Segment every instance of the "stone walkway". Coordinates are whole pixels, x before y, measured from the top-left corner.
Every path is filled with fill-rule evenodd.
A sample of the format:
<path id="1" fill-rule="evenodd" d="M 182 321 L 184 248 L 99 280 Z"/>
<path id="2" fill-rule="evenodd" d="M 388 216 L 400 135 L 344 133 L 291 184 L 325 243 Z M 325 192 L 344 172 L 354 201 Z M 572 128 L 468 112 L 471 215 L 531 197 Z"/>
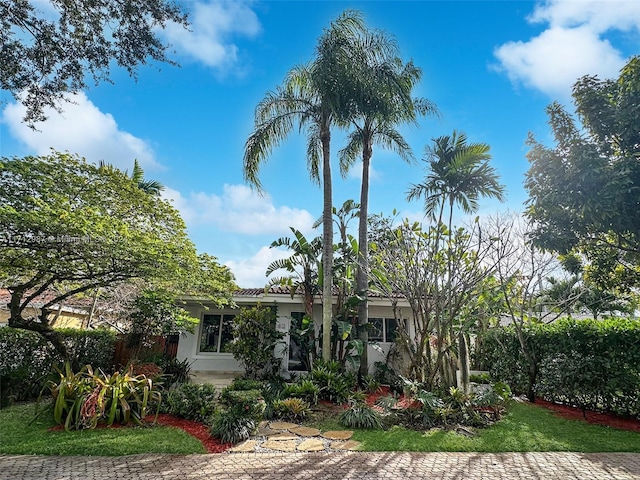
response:
<path id="1" fill-rule="evenodd" d="M 358 449 L 361 443 L 351 440 L 354 432 L 345 430 L 320 432 L 320 430 L 286 422 L 265 422 L 261 423 L 255 436 L 231 449 L 229 453 L 270 452 L 311 452 L 352 451 Z"/>
<path id="2" fill-rule="evenodd" d="M 163 455 L 153 454 L 117 457 L 68 457 L 0 455 L 0 480 L 266 480 L 298 479 L 311 480 L 366 480 L 389 479 L 498 480 L 640 480 L 640 454 L 620 453 L 592 454 L 570 453 L 513 453 L 491 454 L 467 453 L 369 453 L 355 452 L 335 453 L 267 453 L 196 455 Z"/>

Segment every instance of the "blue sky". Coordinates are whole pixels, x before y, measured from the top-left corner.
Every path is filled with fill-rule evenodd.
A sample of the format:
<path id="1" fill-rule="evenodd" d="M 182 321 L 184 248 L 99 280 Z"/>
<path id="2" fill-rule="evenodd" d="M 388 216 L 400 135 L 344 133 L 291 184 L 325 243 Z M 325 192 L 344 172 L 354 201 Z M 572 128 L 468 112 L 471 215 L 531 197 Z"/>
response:
<path id="1" fill-rule="evenodd" d="M 212 254 L 232 269 L 242 287 L 263 286 L 266 265 L 285 254 L 268 248 L 272 240 L 288 234 L 291 225 L 311 236 L 322 233 L 310 228 L 322 211 L 322 191 L 310 182 L 304 156 L 304 139 L 296 133 L 274 152 L 260 173 L 268 195 L 260 198 L 243 183 L 242 162 L 244 143 L 252 129 L 254 109 L 266 92 L 275 88 L 293 66 L 309 61 L 321 31 L 346 8 L 361 10 L 369 27 L 386 30 L 396 37 L 404 60 L 412 59 L 424 74 L 416 94 L 433 100 L 442 112 L 442 119 L 422 119 L 420 126 L 401 129 L 414 152 L 416 164 L 408 165 L 389 152 L 374 148 L 369 212 L 390 214 L 394 208 L 411 219 L 422 219 L 421 204 L 405 201 L 407 189 L 424 177 L 423 151 L 434 137 L 464 130 L 471 141 L 490 144 L 493 164 L 507 188 L 506 203 L 484 202 L 479 213 L 505 210 L 520 211 L 527 195 L 521 183 L 528 167 L 525 142 L 529 131 L 542 141 L 550 141 L 544 108 L 555 99 L 569 106 L 571 85 L 582 75 L 591 74 L 613 79 L 629 57 L 640 53 L 640 2 L 636 0 L 590 2 L 585 0 L 515 1 L 229 1 L 183 1 L 192 16 L 191 32 L 172 27 L 161 34 L 172 46 L 180 68 L 160 64 L 141 67 L 137 83 L 120 70 L 113 71 L 114 84 L 100 84 L 76 95 L 62 116 L 52 112 L 36 133 L 21 123 L 22 109 L 3 91 L 0 107 L 0 152 L 4 157 L 47 153 L 50 148 L 77 153 L 96 163 L 102 159 L 129 171 L 137 157 L 149 178 L 160 180 L 167 188 L 164 194 L 180 210 L 198 250 Z M 343 180 L 334 166 L 334 206 L 359 197 L 359 166 Z M 333 154 L 343 146 L 341 133 L 334 133 Z"/>

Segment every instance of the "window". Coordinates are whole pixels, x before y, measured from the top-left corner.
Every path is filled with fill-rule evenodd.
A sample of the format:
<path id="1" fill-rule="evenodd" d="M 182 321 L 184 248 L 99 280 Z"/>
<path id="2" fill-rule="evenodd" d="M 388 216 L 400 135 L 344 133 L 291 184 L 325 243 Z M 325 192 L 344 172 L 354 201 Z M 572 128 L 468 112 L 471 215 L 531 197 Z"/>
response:
<path id="1" fill-rule="evenodd" d="M 203 317 L 199 352 L 222 353 L 228 353 L 228 346 L 233 339 L 232 328 L 235 314 L 208 314 Z"/>
<path id="2" fill-rule="evenodd" d="M 397 328 L 397 320 L 393 318 L 369 318 L 369 323 L 370 327 L 369 334 L 369 341 L 383 342 L 394 342 Z"/>

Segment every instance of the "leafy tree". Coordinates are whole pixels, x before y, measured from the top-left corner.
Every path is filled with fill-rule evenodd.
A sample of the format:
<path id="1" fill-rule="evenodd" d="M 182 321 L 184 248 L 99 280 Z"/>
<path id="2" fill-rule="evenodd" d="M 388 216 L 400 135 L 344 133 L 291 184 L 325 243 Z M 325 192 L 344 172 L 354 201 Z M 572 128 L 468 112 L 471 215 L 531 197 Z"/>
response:
<path id="1" fill-rule="evenodd" d="M 398 125 L 406 123 L 416 124 L 418 114 L 437 113 L 435 105 L 424 99 L 412 99 L 413 89 L 421 77 L 421 71 L 410 62 L 404 64 L 398 56 L 398 50 L 395 40 L 384 32 L 370 31 L 355 44 L 363 51 L 356 54 L 362 61 L 353 65 L 353 69 L 347 77 L 348 87 L 353 94 L 353 109 L 348 112 L 348 120 L 353 129 L 349 135 L 347 146 L 340 151 L 340 159 L 341 171 L 344 176 L 359 156 L 362 160 L 362 175 L 358 239 L 359 249 L 356 281 L 357 294 L 363 297 L 358 308 L 358 315 L 360 326 L 360 337 L 364 345 L 368 345 L 368 310 L 367 293 L 369 285 L 368 250 L 368 207 L 370 162 L 373 155 L 373 145 L 377 144 L 396 152 L 402 160 L 409 162 L 414 158 L 410 147 L 397 129 Z M 368 352 L 364 347 L 359 373 L 361 378 L 368 374 Z"/>
<path id="2" fill-rule="evenodd" d="M 0 247 L 3 253 L 0 257 L 0 286 L 9 290 L 11 296 L 9 326 L 36 331 L 48 339 L 64 357 L 66 352 L 58 334 L 51 326 L 49 316 L 53 307 L 68 298 L 101 287 L 136 279 L 145 279 L 160 283 L 169 282 L 188 295 L 197 289 L 222 303 L 229 301 L 234 286 L 232 274 L 209 256 L 197 256 L 194 246 L 187 236 L 184 223 L 177 212 L 168 202 L 144 192 L 126 174 L 115 169 L 105 169 L 89 164 L 83 159 L 67 154 L 53 153 L 47 157 L 0 158 Z M 57 294 L 47 299 L 35 318 L 27 314 L 29 304 L 40 295 L 55 288 Z"/>
<path id="3" fill-rule="evenodd" d="M 584 76 L 574 85 L 573 92 L 577 115 L 581 125 L 557 102 L 546 108 L 555 142 L 554 147 L 546 147 L 530 135 L 528 142 L 531 148 L 527 155 L 531 165 L 526 178 L 525 186 L 529 193 L 527 215 L 534 223 L 532 235 L 536 245 L 562 253 L 576 249 L 587 256 L 592 249 L 607 249 L 611 251 L 614 262 L 610 269 L 620 268 L 626 272 L 622 277 L 633 287 L 640 278 L 640 210 L 637 205 L 640 194 L 640 123 L 638 112 L 640 101 L 640 57 L 634 57 L 624 66 L 617 80 L 601 80 L 594 76 Z"/>
<path id="4" fill-rule="evenodd" d="M 86 87 L 88 77 L 96 82 L 110 81 L 110 69 L 114 64 L 127 70 L 129 74 L 135 77 L 138 66 L 152 60 L 174 64 L 166 55 L 167 46 L 158 38 L 158 30 L 171 21 L 187 28 L 187 18 L 178 4 L 170 0 L 129 0 L 125 2 L 115 2 L 108 0 L 51 0 L 45 3 L 27 0 L 0 0 L 0 36 L 2 47 L 0 54 L 0 86 L 28 108 L 24 120 L 32 126 L 36 122 L 46 120 L 44 109 L 48 107 L 59 108 L 61 101 L 68 100 L 68 93 L 76 93 Z"/>
<path id="5" fill-rule="evenodd" d="M 151 337 L 157 335 L 166 335 L 187 332 L 193 333 L 198 320 L 190 315 L 188 311 L 178 305 L 175 294 L 163 289 L 147 289 L 140 293 L 132 302 L 130 316 L 130 327 L 128 331 L 128 346 L 134 349 L 134 358 L 138 358 L 141 349 L 152 345 Z"/>
<path id="6" fill-rule="evenodd" d="M 425 160 L 430 168 L 424 182 L 412 186 L 408 194 L 408 199 L 424 198 L 424 212 L 437 222 L 436 234 L 444 233 L 449 236 L 449 241 L 443 246 L 447 250 L 448 266 L 448 279 L 454 279 L 453 272 L 455 257 L 450 250 L 455 246 L 451 239 L 454 234 L 452 222 L 455 205 L 459 205 L 466 214 L 477 212 L 479 197 L 491 197 L 503 200 L 504 186 L 500 184 L 494 169 L 489 165 L 490 155 L 490 146 L 484 143 L 467 143 L 466 134 L 454 131 L 451 136 L 442 136 L 435 139 L 432 146 L 427 147 Z M 468 359 L 465 332 L 461 327 L 458 334 L 460 358 Z M 468 382 L 468 363 L 461 365 L 462 381 L 465 388 Z M 445 284 L 444 288 L 448 295 L 455 295 L 451 285 Z M 448 215 L 447 227 L 443 223 L 443 215 Z M 443 331 L 438 330 L 441 340 Z M 453 328 L 453 321 L 448 324 Z M 441 245 L 436 240 L 435 245 Z"/>
<path id="7" fill-rule="evenodd" d="M 391 300 L 395 318 L 398 323 L 397 344 L 405 361 L 404 374 L 432 388 L 437 385 L 452 385 L 454 381 L 451 361 L 456 348 L 456 338 L 452 334 L 454 325 L 461 324 L 467 329 L 466 323 L 476 320 L 463 317 L 474 305 L 487 279 L 492 275 L 495 265 L 488 256 L 491 252 L 478 225 L 474 224 L 468 229 L 455 229 L 453 234 L 446 235 L 446 228 L 442 224 L 424 229 L 417 223 L 409 223 L 406 219 L 400 226 L 393 226 L 393 219 L 377 217 L 372 224 L 372 232 L 376 242 L 371 242 L 372 258 L 372 279 L 375 288 Z M 410 307 L 409 314 L 402 312 L 397 303 L 399 296 L 406 299 Z"/>
<path id="8" fill-rule="evenodd" d="M 144 192 L 158 197 L 165 188 L 159 181 L 145 179 L 144 175 L 144 171 L 137 160 L 138 159 L 134 159 L 134 164 L 132 172 L 130 176 L 131 180 Z M 117 168 L 112 165 L 105 162 L 101 160 L 98 164 L 100 168 L 109 169 Z"/>
<path id="9" fill-rule="evenodd" d="M 530 401 L 535 401 L 535 385 L 538 375 L 540 353 L 532 343 L 527 340 L 527 329 L 532 325 L 540 323 L 551 323 L 565 315 L 573 308 L 580 293 L 573 291 L 568 295 L 559 295 L 554 300 L 545 295 L 545 279 L 561 274 L 561 265 L 556 255 L 538 249 L 529 240 L 530 225 L 513 214 L 488 217 L 482 221 L 491 261 L 495 266 L 495 276 L 499 281 L 505 308 L 501 316 L 510 322 L 515 330 L 521 352 L 526 361 L 528 378 L 527 394 Z M 558 278 L 560 282 L 566 279 Z"/>
<path id="10" fill-rule="evenodd" d="M 261 191 L 262 186 L 258 176 L 260 167 L 274 147 L 282 143 L 296 126 L 307 134 L 307 161 L 311 178 L 315 182 L 320 182 L 320 166 L 322 170 L 323 206 L 323 254 L 322 258 L 323 278 L 322 284 L 323 314 L 323 334 L 322 350 L 323 358 L 328 359 L 330 355 L 330 342 L 329 333 L 331 328 L 332 310 L 333 227 L 332 220 L 332 186 L 330 152 L 331 130 L 337 120 L 336 114 L 346 108 L 347 95 L 341 88 L 349 65 L 353 64 L 352 51 L 353 40 L 365 30 L 361 15 L 353 11 L 346 11 L 335 20 L 319 39 L 313 61 L 306 65 L 296 67 L 289 72 L 283 85 L 272 92 L 268 92 L 256 108 L 254 130 L 246 141 L 243 165 L 245 180 Z"/>

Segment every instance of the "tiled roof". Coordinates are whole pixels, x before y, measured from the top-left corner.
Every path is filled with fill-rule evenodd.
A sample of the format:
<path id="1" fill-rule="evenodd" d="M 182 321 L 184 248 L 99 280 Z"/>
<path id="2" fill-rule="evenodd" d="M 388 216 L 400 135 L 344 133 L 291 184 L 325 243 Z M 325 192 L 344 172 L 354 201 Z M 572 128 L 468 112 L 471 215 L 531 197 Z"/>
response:
<path id="1" fill-rule="evenodd" d="M 59 294 L 51 290 L 47 290 L 33 299 L 30 303 L 31 306 L 37 308 L 50 302 L 56 298 Z M 64 306 L 79 308 L 91 306 L 91 298 L 74 298 L 72 297 L 64 300 Z M 5 308 L 10 301 L 11 297 L 10 292 L 6 289 L 0 289 L 0 308 Z"/>
<path id="2" fill-rule="evenodd" d="M 265 295 L 265 288 L 242 288 L 233 293 L 235 296 L 250 297 L 257 297 Z M 269 287 L 266 293 L 270 295 L 291 295 L 291 291 L 289 287 L 276 285 Z M 375 292 L 369 292 L 369 298 L 384 298 L 385 296 Z M 398 293 L 393 296 L 393 298 L 405 298 L 402 294 Z M 333 294 L 337 296 L 337 289 L 334 289 Z"/>

